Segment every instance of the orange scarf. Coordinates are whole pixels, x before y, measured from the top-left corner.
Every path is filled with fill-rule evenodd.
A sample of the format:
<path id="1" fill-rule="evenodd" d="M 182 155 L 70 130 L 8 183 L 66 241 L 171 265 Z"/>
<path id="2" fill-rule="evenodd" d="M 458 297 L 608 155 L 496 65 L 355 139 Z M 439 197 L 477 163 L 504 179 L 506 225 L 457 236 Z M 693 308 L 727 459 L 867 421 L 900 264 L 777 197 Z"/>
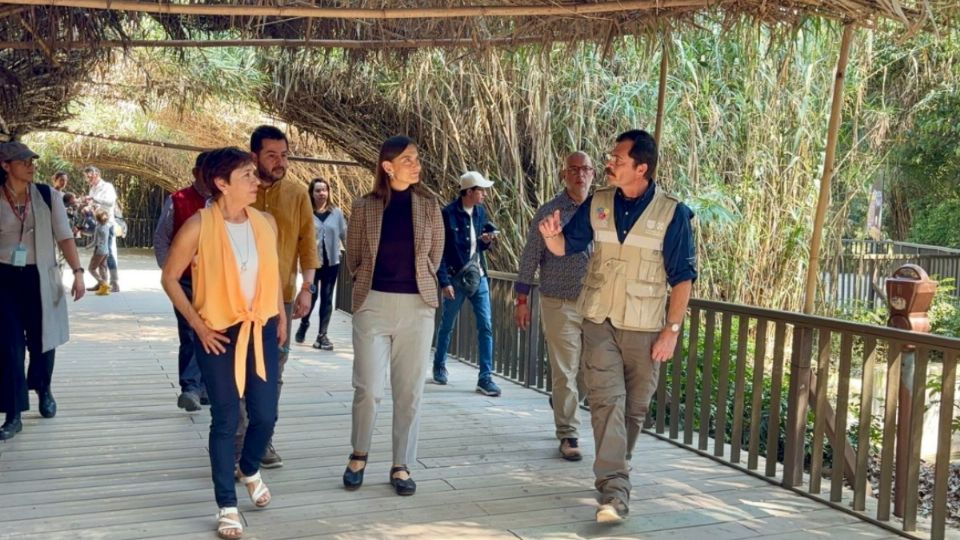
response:
<path id="1" fill-rule="evenodd" d="M 276 234 L 263 214 L 252 208 L 245 208 L 252 228 L 259 262 L 256 290 L 251 308 L 241 289 L 239 272 L 231 243 L 228 239 L 223 215 L 217 203 L 200 211 L 201 223 L 198 252 L 192 269 L 194 292 L 193 305 L 208 326 L 220 332 L 241 322 L 235 350 L 235 380 L 240 397 L 244 395 L 246 376 L 247 354 L 251 332 L 253 332 L 256 374 L 262 380 L 267 381 L 263 353 L 263 327 L 270 318 L 278 314 L 279 271 Z"/>

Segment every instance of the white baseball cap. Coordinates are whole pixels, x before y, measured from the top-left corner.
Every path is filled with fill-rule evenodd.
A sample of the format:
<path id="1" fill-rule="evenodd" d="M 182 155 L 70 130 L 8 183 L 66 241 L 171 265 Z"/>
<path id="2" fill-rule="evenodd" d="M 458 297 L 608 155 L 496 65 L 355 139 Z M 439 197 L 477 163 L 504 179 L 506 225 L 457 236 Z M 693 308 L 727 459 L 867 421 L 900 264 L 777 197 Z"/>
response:
<path id="1" fill-rule="evenodd" d="M 477 187 L 484 188 L 488 188 L 493 186 L 494 182 L 486 179 L 481 173 L 474 171 L 468 171 L 462 175 L 459 180 L 460 189 L 463 190 Z"/>

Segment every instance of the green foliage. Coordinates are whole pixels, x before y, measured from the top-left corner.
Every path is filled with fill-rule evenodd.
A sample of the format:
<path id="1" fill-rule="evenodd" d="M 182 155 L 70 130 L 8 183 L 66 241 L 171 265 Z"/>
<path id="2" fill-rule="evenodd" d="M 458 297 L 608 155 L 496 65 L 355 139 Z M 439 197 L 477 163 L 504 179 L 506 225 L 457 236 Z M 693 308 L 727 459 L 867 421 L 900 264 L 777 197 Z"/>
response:
<path id="1" fill-rule="evenodd" d="M 960 196 L 943 200 L 931 200 L 925 199 L 926 207 L 921 209 L 915 216 L 909 235 L 909 240 L 917 243 L 956 248 L 960 248 Z M 960 175 L 954 180 L 960 182 Z M 960 143 L 956 147 L 960 151 Z M 960 115 L 960 109 L 956 114 Z"/>

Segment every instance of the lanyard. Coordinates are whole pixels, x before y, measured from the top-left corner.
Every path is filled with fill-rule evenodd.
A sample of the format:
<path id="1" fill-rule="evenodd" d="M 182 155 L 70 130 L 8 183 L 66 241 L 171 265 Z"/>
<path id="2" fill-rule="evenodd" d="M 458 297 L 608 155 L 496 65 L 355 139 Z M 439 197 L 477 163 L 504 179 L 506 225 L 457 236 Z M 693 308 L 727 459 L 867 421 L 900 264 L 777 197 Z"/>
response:
<path id="1" fill-rule="evenodd" d="M 30 187 L 28 183 L 26 193 L 26 200 L 24 205 L 18 209 L 18 207 L 15 203 L 12 192 L 6 184 L 4 184 L 4 194 L 10 206 L 21 225 L 20 230 L 19 243 L 22 247 L 25 224 L 31 201 Z"/>

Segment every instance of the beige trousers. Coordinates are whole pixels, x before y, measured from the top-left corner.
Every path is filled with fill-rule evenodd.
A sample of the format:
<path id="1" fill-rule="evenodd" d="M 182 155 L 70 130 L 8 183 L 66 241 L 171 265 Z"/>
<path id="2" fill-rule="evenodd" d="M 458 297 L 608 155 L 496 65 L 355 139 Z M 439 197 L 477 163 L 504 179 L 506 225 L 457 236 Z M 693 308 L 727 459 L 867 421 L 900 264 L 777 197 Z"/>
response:
<path id="1" fill-rule="evenodd" d="M 659 363 L 653 361 L 651 356 L 652 346 L 659 333 L 617 330 L 606 320 L 602 325 L 583 320 L 583 362 L 596 449 L 594 469 L 596 487 L 601 493 L 602 503 L 616 497 L 626 505 L 630 499 L 629 460 L 636 440 L 642 428 L 649 405 L 658 384 Z"/>
<path id="2" fill-rule="evenodd" d="M 558 439 L 579 437 L 578 431 L 580 423 L 578 413 L 580 397 L 582 393 L 581 384 L 582 318 L 577 310 L 577 301 L 541 295 L 540 300 L 542 325 L 547 346 L 551 371 L 554 420 Z"/>
<path id="3" fill-rule="evenodd" d="M 435 309 L 424 302 L 419 294 L 395 294 L 371 290 L 360 308 L 353 316 L 353 340 L 354 350 L 352 426 L 351 443 L 355 451 L 369 452 L 379 404 L 384 395 L 388 365 L 393 399 L 393 414 L 392 447 L 394 464 L 410 464 L 416 461 L 421 404 L 426 374 L 429 366 Z"/>

